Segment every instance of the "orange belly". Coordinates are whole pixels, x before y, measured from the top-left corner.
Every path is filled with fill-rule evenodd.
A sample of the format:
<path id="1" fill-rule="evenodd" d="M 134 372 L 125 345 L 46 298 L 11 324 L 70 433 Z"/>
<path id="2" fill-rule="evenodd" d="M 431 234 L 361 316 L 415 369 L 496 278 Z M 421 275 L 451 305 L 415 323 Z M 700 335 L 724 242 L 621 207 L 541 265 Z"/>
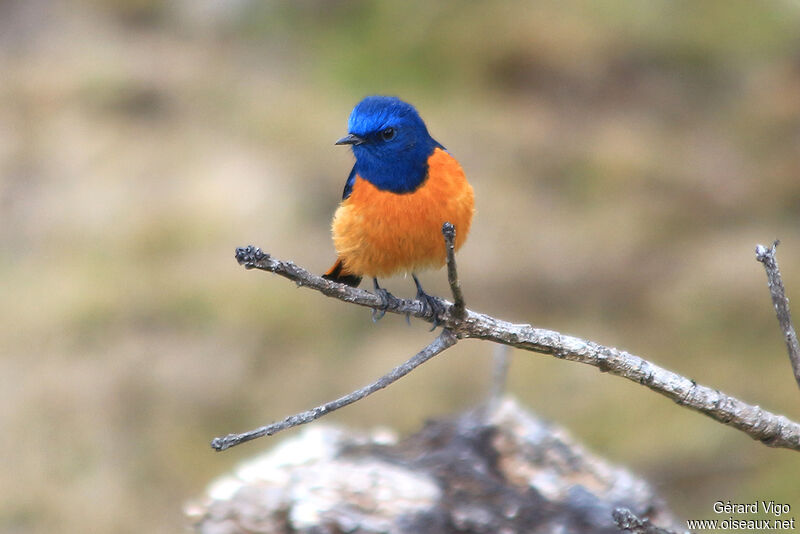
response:
<path id="1" fill-rule="evenodd" d="M 400 273 L 416 272 L 424 269 L 441 267 L 445 262 L 445 246 L 441 230 L 443 222 L 451 222 L 456 227 L 456 250 L 464 243 L 469 230 L 474 209 L 473 191 L 457 161 L 444 150 L 437 148 L 429 159 L 429 170 L 427 180 L 413 193 L 399 194 L 381 190 L 369 182 L 357 176 L 350 196 L 342 202 L 335 214 L 332 225 L 334 245 L 346 271 L 353 274 L 372 277 L 385 277 Z"/>

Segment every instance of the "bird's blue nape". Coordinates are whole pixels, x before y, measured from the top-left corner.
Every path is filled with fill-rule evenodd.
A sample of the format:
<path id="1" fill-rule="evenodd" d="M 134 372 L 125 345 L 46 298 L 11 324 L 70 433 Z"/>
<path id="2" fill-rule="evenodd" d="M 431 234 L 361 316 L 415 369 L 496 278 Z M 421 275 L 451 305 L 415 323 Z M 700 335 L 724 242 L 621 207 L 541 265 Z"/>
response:
<path id="1" fill-rule="evenodd" d="M 379 188 L 397 193 L 411 193 L 424 182 L 428 171 L 427 160 L 436 147 L 444 148 L 430 136 L 424 123 L 413 106 L 394 97 L 378 96 L 368 96 L 355 106 L 349 120 L 349 133 L 362 138 L 363 142 L 352 146 L 356 161 L 354 169 L 357 174 Z"/>

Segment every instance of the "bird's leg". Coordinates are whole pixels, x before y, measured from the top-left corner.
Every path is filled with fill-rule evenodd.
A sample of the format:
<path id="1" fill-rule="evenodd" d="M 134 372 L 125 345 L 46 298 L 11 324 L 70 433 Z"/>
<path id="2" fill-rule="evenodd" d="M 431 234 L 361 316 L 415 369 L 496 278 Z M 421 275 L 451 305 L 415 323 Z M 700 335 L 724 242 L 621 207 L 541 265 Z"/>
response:
<path id="1" fill-rule="evenodd" d="M 421 301 L 423 305 L 423 311 L 427 314 L 429 309 L 432 313 L 433 325 L 431 331 L 435 329 L 439 324 L 439 315 L 446 310 L 437 297 L 431 296 L 424 291 L 418 279 L 413 272 L 412 276 L 417 289 L 416 299 Z"/>
<path id="2" fill-rule="evenodd" d="M 398 300 L 387 290 L 380 287 L 377 278 L 373 278 L 375 294 L 381 298 L 381 304 L 379 308 L 373 308 L 372 313 L 372 318 L 373 322 L 376 322 L 382 318 L 385 314 L 386 310 L 392 302 Z"/>

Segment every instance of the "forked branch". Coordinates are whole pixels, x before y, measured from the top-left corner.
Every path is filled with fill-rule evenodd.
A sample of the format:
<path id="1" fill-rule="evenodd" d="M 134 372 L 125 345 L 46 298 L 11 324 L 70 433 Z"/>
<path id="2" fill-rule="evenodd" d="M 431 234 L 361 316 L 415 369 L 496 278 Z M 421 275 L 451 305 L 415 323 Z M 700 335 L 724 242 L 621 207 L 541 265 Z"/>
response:
<path id="1" fill-rule="evenodd" d="M 211 446 L 220 451 L 238 443 L 313 420 L 337 408 L 351 403 L 387 385 L 463 338 L 476 338 L 594 366 L 600 370 L 638 383 L 673 400 L 678 404 L 702 413 L 722 423 L 737 429 L 769 446 L 800 450 L 800 424 L 709 387 L 700 384 L 630 353 L 571 336 L 525 324 L 515 324 L 464 308 L 451 246 L 454 236 L 445 225 L 443 232 L 448 249 L 448 276 L 456 305 L 442 299 L 443 312 L 437 318 L 444 330 L 437 340 L 416 356 L 375 383 L 333 402 L 247 433 L 214 439 Z M 237 249 L 236 258 L 245 268 L 273 272 L 291 280 L 300 286 L 305 286 L 342 301 L 375 309 L 386 305 L 378 296 L 368 291 L 326 280 L 290 262 L 276 259 L 252 246 Z M 386 312 L 414 316 L 429 322 L 434 322 L 433 313 L 417 300 L 394 299 L 386 308 Z M 388 377 L 392 377 L 386 384 L 375 386 Z M 423 360 L 415 365 L 406 366 L 418 359 Z"/>

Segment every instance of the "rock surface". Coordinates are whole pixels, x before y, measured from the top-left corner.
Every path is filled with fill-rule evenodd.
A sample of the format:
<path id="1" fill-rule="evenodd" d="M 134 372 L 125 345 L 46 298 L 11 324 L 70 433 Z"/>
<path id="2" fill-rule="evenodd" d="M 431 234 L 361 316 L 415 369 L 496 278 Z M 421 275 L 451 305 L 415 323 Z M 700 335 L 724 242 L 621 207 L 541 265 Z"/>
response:
<path id="1" fill-rule="evenodd" d="M 508 398 L 491 411 L 477 410 L 427 424 L 420 432 L 400 441 L 389 431 L 361 433 L 317 423 L 210 484 L 205 497 L 185 507 L 197 533 L 208 534 L 259 533 L 269 534 L 410 533 L 418 534 L 448 533 L 501 534 L 532 533 L 619 533 L 611 514 L 618 507 L 625 507 L 656 524 L 669 525 L 676 522 L 646 482 L 582 449 L 564 430 L 539 420 Z"/>

